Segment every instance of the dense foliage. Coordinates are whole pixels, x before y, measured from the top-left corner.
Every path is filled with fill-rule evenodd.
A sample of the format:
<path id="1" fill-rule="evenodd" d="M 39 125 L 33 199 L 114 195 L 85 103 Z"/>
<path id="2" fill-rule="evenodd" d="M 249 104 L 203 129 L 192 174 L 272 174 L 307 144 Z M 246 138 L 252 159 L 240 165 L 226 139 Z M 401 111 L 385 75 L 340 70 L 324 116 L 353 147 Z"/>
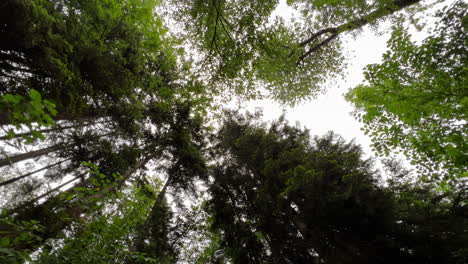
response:
<path id="1" fill-rule="evenodd" d="M 411 36 L 400 26 L 396 27 L 389 42 L 389 51 L 385 53 L 382 64 L 369 65 L 366 69 L 366 80 L 369 84 L 358 86 L 348 93 L 347 98 L 357 107 L 356 116 L 365 124 L 364 128 L 374 141 L 374 147 L 380 154 L 388 154 L 393 148 L 400 148 L 427 176 L 440 177 L 440 173 L 447 179 L 466 177 L 468 158 L 468 146 L 466 140 L 468 133 L 467 115 L 468 111 L 468 86 L 467 72 L 468 56 L 467 4 L 460 0 L 451 7 L 438 15 L 439 20 L 433 35 L 426 39 L 419 45 L 411 41 Z"/>
<path id="2" fill-rule="evenodd" d="M 201 56 L 199 70 L 203 72 L 202 77 L 208 85 L 215 83 L 217 89 L 222 87 L 246 98 L 256 98 L 269 97 L 286 104 L 295 104 L 304 99 L 311 98 L 324 91 L 324 83 L 340 75 L 345 64 L 341 46 L 340 36 L 350 32 L 354 33 L 366 25 L 375 25 L 394 13 L 421 1 L 415 0 L 380 0 L 364 1 L 360 0 L 344 1 L 301 1 L 287 1 L 289 8 L 293 9 L 294 19 L 288 20 L 273 14 L 281 1 L 274 0 L 250 1 L 246 0 L 234 1 L 217 0 L 211 1 L 200 1 L 170 1 L 167 8 L 174 11 L 170 12 L 176 21 L 185 29 L 186 37 L 198 53 L 197 57 Z M 251 89 L 258 86 L 264 89 Z"/>
<path id="3" fill-rule="evenodd" d="M 324 91 L 323 84 L 341 74 L 345 64 L 341 38 L 406 11 L 416 12 L 427 3 L 418 0 L 286 1 L 296 18 L 290 21 L 273 16 L 283 1 L 215 0 L 211 1 L 99 0 L 3 0 L 0 6 L 0 263 L 354 263 L 466 263 L 468 259 L 468 195 L 466 185 L 466 4 L 460 1 L 440 11 L 437 29 L 421 44 L 414 44 L 402 25 L 396 26 L 382 63 L 368 66 L 366 72 L 367 84 L 355 88 L 347 95 L 374 141 L 374 148 L 381 154 L 390 154 L 390 148 L 399 147 L 422 169 L 416 174 L 404 169 L 393 159 L 386 160 L 387 177 L 373 168 L 373 159 L 364 159 L 361 147 L 331 132 L 321 137 L 309 135 L 309 130 L 288 124 L 283 117 L 269 124 L 262 123 L 260 114 L 242 114 L 232 111 L 219 111 L 222 102 L 234 96 L 243 99 L 269 97 L 286 104 L 294 104 Z"/>
<path id="4" fill-rule="evenodd" d="M 319 137 L 310 137 L 308 131 L 289 125 L 282 120 L 275 122 L 268 127 L 252 121 L 253 117 L 229 115 L 219 134 L 219 144 L 214 148 L 222 158 L 213 168 L 212 176 L 214 180 L 209 189 L 211 197 L 207 204 L 207 209 L 213 216 L 211 227 L 222 235 L 220 247 L 233 263 L 455 263 L 461 263 L 468 257 L 462 248 L 467 241 L 468 216 L 466 211 L 467 190 L 440 196 L 425 185 L 411 184 L 408 173 L 393 165 L 389 184 L 386 188 L 378 180 L 382 178 L 372 168 L 371 160 L 364 160 L 359 146 L 347 142 L 332 133 Z"/>

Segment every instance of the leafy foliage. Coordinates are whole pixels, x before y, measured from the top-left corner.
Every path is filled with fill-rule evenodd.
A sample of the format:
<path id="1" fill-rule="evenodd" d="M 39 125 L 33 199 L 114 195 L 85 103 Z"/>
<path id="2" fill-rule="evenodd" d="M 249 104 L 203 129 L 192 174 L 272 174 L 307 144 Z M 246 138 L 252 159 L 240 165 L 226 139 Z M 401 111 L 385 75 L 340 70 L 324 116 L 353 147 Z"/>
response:
<path id="1" fill-rule="evenodd" d="M 0 226 L 5 226 L 14 227 L 14 231 L 12 230 L 8 231 L 4 231 L 0 240 L 0 262 L 8 264 L 24 263 L 28 261 L 32 263 L 32 260 L 27 252 L 15 250 L 14 247 L 20 244 L 31 243 L 42 240 L 41 237 L 36 235 L 36 231 L 41 230 L 44 228 L 39 222 L 35 220 L 27 221 L 23 221 L 19 222 L 13 216 L 7 216 L 8 213 L 5 209 L 2 213 L 0 221 Z"/>
<path id="2" fill-rule="evenodd" d="M 365 75 L 369 84 L 360 85 L 349 92 L 346 97 L 357 107 L 355 115 L 364 125 L 364 131 L 372 137 L 375 150 L 379 153 L 387 155 L 395 148 L 400 148 L 418 167 L 423 174 L 437 178 L 443 176 L 447 179 L 454 179 L 467 176 L 468 150 L 466 139 L 468 135 L 467 112 L 467 90 L 467 73 L 468 54 L 466 48 L 467 43 L 466 4 L 459 0 L 454 6 L 439 14 L 440 20 L 434 35 L 427 38 L 419 45 L 411 41 L 410 36 L 401 26 L 396 27 L 388 44 L 390 49 L 384 56 L 382 64 L 368 65 Z"/>
<path id="3" fill-rule="evenodd" d="M 1 136 L 0 183 L 4 213 L 0 216 L 0 263 L 31 263 L 30 253 L 38 263 L 445 263 L 465 263 L 467 259 L 467 192 L 463 181 L 438 184 L 411 180 L 412 176 L 392 161 L 388 161 L 389 181 L 384 184 L 381 175 L 372 168 L 372 160 L 363 159 L 360 147 L 332 133 L 319 137 L 310 136 L 308 130 L 287 124 L 283 117 L 269 125 L 259 122 L 261 116 L 228 112 L 216 133 L 209 125 L 216 113 L 211 104 L 215 98 L 229 99 L 229 92 L 245 98 L 271 97 L 283 103 L 294 104 L 323 91 L 322 85 L 341 71 L 343 64 L 340 36 L 376 23 L 420 1 L 416 0 L 335 1 L 331 0 L 287 1 L 301 19 L 288 21 L 272 17 L 279 1 L 178 1 L 173 10 L 166 10 L 183 24 L 181 39 L 170 36 L 156 0 L 59 0 L 5 0 L 0 5 L 0 56 L 0 125 L 5 133 Z M 372 118 L 390 115 L 396 122 L 385 125 L 406 125 L 401 131 L 414 133 L 415 137 L 403 144 L 424 168 L 446 169 L 451 176 L 462 176 L 466 131 L 464 82 L 466 78 L 465 38 L 454 38 L 465 35 L 463 4 L 456 4 L 442 19 L 437 34 L 421 45 L 413 44 L 403 29 L 396 28 L 389 52 L 381 65 L 370 65 L 367 76 L 370 84 L 356 89 L 349 95 L 362 110 L 376 106 L 359 97 L 360 93 L 380 96 L 397 97 L 391 89 L 397 87 L 411 100 L 400 104 L 384 102 L 391 111 L 369 112 L 362 118 L 372 123 L 367 129 L 381 128 Z M 374 144 L 384 154 L 397 138 L 383 146 Z M 423 103 L 420 113 L 416 113 L 415 103 Z M 415 79 L 410 81 L 398 79 L 406 74 Z M 422 137 L 429 146 L 415 142 Z M 197 52 L 198 61 L 188 55 Z M 165 1 L 167 8 L 175 1 Z"/>
<path id="4" fill-rule="evenodd" d="M 156 260 L 150 258 L 139 252 L 133 250 L 133 235 L 145 220 L 150 210 L 154 198 L 145 194 L 144 188 L 152 188 L 149 186 L 145 186 L 141 189 L 129 190 L 130 193 L 125 194 L 121 193 L 117 197 L 112 199 L 112 211 L 103 207 L 75 224 L 71 234 L 68 234 L 63 240 L 62 246 L 54 246 L 51 244 L 45 246 L 38 263 L 123 263 L 140 260 L 146 263 L 157 263 Z"/>
<path id="5" fill-rule="evenodd" d="M 167 8 L 173 15 L 175 22 L 181 23 L 185 31 L 187 40 L 203 56 L 197 69 L 207 85 L 215 84 L 215 93 L 230 91 L 247 98 L 270 97 L 282 103 L 293 105 L 304 99 L 313 98 L 322 91 L 325 82 L 338 76 L 345 64 L 341 49 L 340 35 L 360 28 L 368 24 L 374 24 L 391 14 L 420 1 L 417 0 L 402 0 L 390 1 L 386 0 L 364 1 L 360 0 L 346 1 L 288 1 L 298 18 L 290 21 L 278 17 L 272 18 L 274 10 L 278 7 L 279 1 L 275 0 L 250 1 L 246 0 L 229 1 L 221 0 L 212 1 L 168 1 Z"/>
<path id="6" fill-rule="evenodd" d="M 20 130 L 24 124 L 31 133 L 24 137 L 28 143 L 37 138 L 44 139 L 44 135 L 37 130 L 43 126 L 53 126 L 54 124 L 52 117 L 56 115 L 55 104 L 45 99 L 43 99 L 38 91 L 32 89 L 28 91 L 29 99 L 20 95 L 10 94 L 5 94 L 0 97 L 0 111 L 6 114 L 9 123 L 13 125 L 18 130 Z M 14 128 L 7 131 L 7 136 L 11 138 L 15 136 Z"/>
<path id="7" fill-rule="evenodd" d="M 396 236 L 400 236 L 401 250 L 413 252 L 412 263 L 419 263 L 441 262 L 454 263 L 464 263 L 468 258 L 468 253 L 465 245 L 468 241 L 468 235 L 467 231 L 468 223 L 468 214 L 466 213 L 468 196 L 466 183 L 451 188 L 451 190 L 440 191 L 437 183 L 422 183 L 417 180 L 411 180 L 407 173 L 396 164 L 391 161 L 388 167 L 392 171 L 393 177 L 388 181 L 389 185 L 387 189 L 391 194 L 395 202 L 396 207 L 395 211 L 398 217 L 397 222 Z"/>

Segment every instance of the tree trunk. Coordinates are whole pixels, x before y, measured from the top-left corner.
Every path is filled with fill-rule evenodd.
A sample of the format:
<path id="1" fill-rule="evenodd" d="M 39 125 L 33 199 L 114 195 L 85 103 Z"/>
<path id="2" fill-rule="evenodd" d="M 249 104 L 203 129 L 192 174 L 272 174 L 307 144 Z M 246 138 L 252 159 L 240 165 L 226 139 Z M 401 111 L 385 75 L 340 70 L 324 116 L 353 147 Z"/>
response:
<path id="1" fill-rule="evenodd" d="M 89 109 L 80 113 L 72 113 L 74 114 L 69 113 L 65 110 L 62 110 L 58 109 L 58 114 L 50 117 L 55 121 L 63 120 L 74 121 L 85 121 L 94 120 L 98 118 L 109 116 L 106 112 L 105 109 Z M 12 123 L 6 113 L 0 113 L 0 126 L 11 125 L 12 125 Z"/>
<path id="2" fill-rule="evenodd" d="M 409 6 L 417 3 L 422 0 L 396 0 L 392 2 L 394 3 L 389 4 L 366 15 L 356 20 L 349 22 L 338 27 L 338 33 L 339 33 L 356 29 L 361 28 L 361 27 L 374 22 L 378 19 L 392 14 L 405 8 Z"/>
<path id="3" fill-rule="evenodd" d="M 28 173 L 11 179 L 5 181 L 0 183 L 0 187 L 6 185 L 10 184 L 22 179 L 39 172 L 45 170 L 63 163 L 69 160 L 71 160 L 71 158 L 69 158 L 53 164 L 52 164 L 34 171 Z"/>
<path id="4" fill-rule="evenodd" d="M 169 176 L 165 183 L 163 187 L 157 195 L 154 203 L 147 217 L 142 229 L 140 230 L 145 230 L 141 233 L 146 233 L 150 231 L 151 229 L 151 223 L 152 218 L 157 212 L 157 211 L 161 209 L 161 204 L 163 201 L 167 188 L 170 184 L 171 180 L 171 176 L 169 174 Z M 138 234 L 134 240 L 134 244 L 132 250 L 135 251 L 141 251 L 142 248 L 144 244 L 145 236 L 139 235 Z M 132 264 L 136 262 L 129 261 L 128 264 Z"/>
<path id="5" fill-rule="evenodd" d="M 50 194 L 55 192 L 59 190 L 65 186 L 77 180 L 78 179 L 82 178 L 85 174 L 83 173 L 65 182 L 54 188 L 39 196 L 28 202 L 28 204 L 32 204 L 49 195 Z M 76 187 L 80 187 L 86 182 L 80 182 L 80 183 L 62 192 L 63 193 L 70 192 L 68 191 L 74 190 L 72 189 Z"/>
<path id="6" fill-rule="evenodd" d="M 50 153 L 70 147 L 72 145 L 68 145 L 58 144 L 46 148 L 28 152 L 27 153 L 19 154 L 15 156 L 11 157 L 7 157 L 3 159 L 0 160 L 0 168 L 6 166 L 11 165 L 18 162 L 38 157 Z"/>
<path id="7" fill-rule="evenodd" d="M 58 126 L 53 128 L 47 129 L 37 130 L 37 132 L 43 133 L 47 133 L 51 132 L 60 131 L 71 128 L 81 127 L 87 125 L 85 124 L 77 124 L 73 125 L 61 127 Z M 31 136 L 32 134 L 31 132 L 28 132 L 24 133 L 20 133 L 16 134 L 12 137 L 4 136 L 0 137 L 0 140 L 8 140 L 25 136 Z"/>
<path id="8" fill-rule="evenodd" d="M 71 147 L 77 144 L 78 143 L 73 143 L 65 145 L 63 144 L 58 144 L 48 147 L 44 149 L 40 149 L 35 151 L 31 151 L 26 153 L 16 155 L 16 156 L 11 157 L 7 157 L 3 159 L 0 160 L 0 168 L 5 166 L 14 164 L 15 163 L 29 159 L 34 158 L 50 153 L 70 147 Z M 110 132 L 105 134 L 94 136 L 97 138 L 105 137 L 106 136 L 111 135 L 115 132 Z"/>
<path id="9" fill-rule="evenodd" d="M 130 176 L 138 170 L 145 166 L 154 156 L 148 156 L 139 162 L 125 173 L 120 181 L 116 182 L 116 184 L 111 183 L 100 191 L 100 192 L 93 195 L 88 198 L 89 199 L 98 199 L 102 197 L 107 193 L 111 191 L 116 188 L 120 188 L 130 177 Z"/>

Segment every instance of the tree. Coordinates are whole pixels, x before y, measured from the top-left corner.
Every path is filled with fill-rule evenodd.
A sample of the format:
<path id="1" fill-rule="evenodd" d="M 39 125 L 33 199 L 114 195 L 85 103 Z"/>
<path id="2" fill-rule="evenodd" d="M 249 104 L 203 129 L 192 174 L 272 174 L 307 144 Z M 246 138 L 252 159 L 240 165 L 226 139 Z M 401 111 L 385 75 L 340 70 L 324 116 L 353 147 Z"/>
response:
<path id="1" fill-rule="evenodd" d="M 189 85 L 175 84 L 177 79 L 175 58 L 171 52 L 170 40 L 164 37 L 165 30 L 157 16 L 153 16 L 154 1 L 125 1 L 121 2 L 107 1 L 88 2 L 78 1 L 51 2 L 47 1 L 7 1 L 1 5 L 2 19 L 2 37 L 10 41 L 2 46 L 2 90 L 4 100 L 14 103 L 20 99 L 20 107 L 6 105 L 6 116 L 2 110 L 1 126 L 9 133 L 2 139 L 8 144 L 20 134 L 27 137 L 35 132 L 42 133 L 44 148 L 2 157 L 0 164 L 6 167 L 2 176 L 2 186 L 8 186 L 7 193 L 19 190 L 13 203 L 7 204 L 17 221 L 39 221 L 47 230 L 36 230 L 35 234 L 43 240 L 55 237 L 75 220 L 74 210 L 91 214 L 93 202 L 105 193 L 119 189 L 150 161 L 162 160 L 168 162 L 188 159 L 197 149 L 191 141 L 200 121 L 183 120 L 192 118 L 193 101 L 189 102 L 184 94 L 190 90 Z M 17 110 L 30 103 L 24 93 L 28 93 L 36 112 L 42 108 L 41 96 L 53 100 L 58 111 L 53 118 L 58 127 L 67 129 L 47 129 L 39 131 L 21 131 L 21 125 L 30 126 L 36 119 L 12 119 Z M 59 166 L 50 166 L 26 168 L 16 177 L 11 177 L 17 167 L 13 163 L 40 158 L 63 159 Z M 98 166 L 101 175 L 106 175 L 100 182 L 102 189 L 99 193 L 89 193 L 96 189 L 93 175 L 83 170 L 82 162 L 90 162 Z M 33 243 L 18 243 L 13 247 L 32 249 L 40 245 L 40 240 Z M 182 153 L 184 146 L 170 149 L 173 142 L 191 147 L 191 153 Z M 14 237 L 16 233 L 8 225 L 1 228 L 8 236 Z M 24 180 L 35 184 L 27 188 L 28 196 L 21 192 Z M 29 73 L 23 75 L 15 66 L 19 65 Z M 178 140 L 176 131 L 184 131 L 183 138 Z M 23 150 L 24 144 L 20 139 L 16 147 Z M 17 126 L 21 133 L 13 132 L 11 125 Z M 75 186 L 65 191 L 65 185 L 71 183 Z M 55 185 L 60 186 L 44 190 L 44 186 Z M 43 171 L 45 176 L 42 181 L 37 181 Z M 118 174 L 124 178 L 112 177 Z"/>
<path id="2" fill-rule="evenodd" d="M 395 161 L 387 160 L 385 163 L 390 175 L 387 190 L 393 198 L 395 207 L 394 213 L 398 218 L 395 236 L 399 238 L 402 251 L 411 251 L 413 256 L 410 263 L 436 263 L 440 262 L 451 263 L 465 263 L 468 259 L 468 252 L 465 245 L 468 241 L 468 226 L 467 201 L 468 195 L 466 183 L 462 183 L 448 190 L 441 191 L 436 182 L 422 182 L 416 177 L 412 176 Z"/>
<path id="3" fill-rule="evenodd" d="M 172 170 L 171 188 L 188 188 L 204 168 L 198 156 L 202 118 L 199 112 L 201 100 L 197 101 L 202 86 L 188 82 L 181 82 L 172 39 L 167 37 L 161 19 L 153 13 L 157 1 L 21 1 L 8 0 L 0 5 L 1 38 L 7 41 L 0 43 L 0 109 L 0 125 L 6 134 L 1 137 L 5 144 L 0 161 L 2 167 L 1 184 L 8 195 L 2 196 L 2 202 L 17 222 L 39 221 L 44 228 L 33 232 L 38 239 L 7 244 L 11 248 L 34 250 L 47 239 L 56 237 L 76 220 L 76 212 L 91 214 L 100 197 L 122 188 L 150 163 L 159 161 L 164 164 L 161 170 Z M 0 226 L 6 240 L 13 240 L 20 236 L 15 224 L 10 223 Z M 96 179 L 94 174 L 83 168 L 83 162 L 97 167 L 102 178 Z M 39 138 L 44 140 L 35 146 L 26 146 Z M 32 161 L 32 165 L 24 167 L 24 161 Z M 13 152 L 10 146 L 19 149 L 21 153 Z M 58 127 L 41 129 L 54 124 Z M 42 168 L 38 160 L 46 162 Z"/>
<path id="4" fill-rule="evenodd" d="M 10 212 L 17 221 L 38 221 L 45 228 L 34 233 L 41 239 L 24 243 L 19 242 L 13 245 L 16 249 L 27 250 L 37 249 L 46 239 L 57 237 L 61 231 L 69 227 L 76 220 L 76 215 L 92 213 L 96 204 L 109 193 L 122 189 L 131 179 L 135 179 L 138 171 L 144 171 L 146 165 L 150 162 L 158 162 L 162 164 L 156 167 L 163 173 L 168 173 L 167 183 L 161 191 L 163 196 L 168 187 L 179 191 L 190 190 L 196 180 L 204 179 L 204 162 L 201 158 L 199 151 L 200 147 L 201 120 L 191 119 L 190 106 L 182 105 L 166 113 L 160 111 L 151 116 L 154 122 L 158 122 L 159 127 L 151 127 L 146 131 L 139 131 L 143 134 L 132 141 L 115 142 L 105 138 L 78 138 L 77 146 L 62 153 L 63 157 L 73 157 L 67 171 L 78 180 L 73 187 L 67 190 L 57 190 L 44 202 L 34 199 L 13 208 Z M 2 225 L 0 229 L 9 237 L 16 238 L 19 234 L 13 225 Z M 97 172 L 93 170 L 82 172 L 83 161 L 96 166 Z M 59 178 L 64 178 L 63 173 Z"/>
<path id="5" fill-rule="evenodd" d="M 299 19 L 287 22 L 280 18 L 272 18 L 273 11 L 278 7 L 279 1 L 269 0 L 255 2 L 243 0 L 235 1 L 215 0 L 211 1 L 168 1 L 167 8 L 177 22 L 181 23 L 185 30 L 186 38 L 197 51 L 204 56 L 198 68 L 200 77 L 205 80 L 210 77 L 206 84 L 216 84 L 214 93 L 229 91 L 251 98 L 266 95 L 280 102 L 293 104 L 303 99 L 311 98 L 323 91 L 323 83 L 339 75 L 344 65 L 344 60 L 339 39 L 343 34 L 356 31 L 369 24 L 373 25 L 387 17 L 420 1 L 416 0 L 334 1 L 286 1 L 294 10 Z M 267 93 L 259 89 L 257 87 L 265 88 Z"/>
<path id="6" fill-rule="evenodd" d="M 154 191 L 152 185 L 140 185 L 128 190 L 126 194 L 120 192 L 115 195 L 105 198 L 111 201 L 113 210 L 106 210 L 106 206 L 102 206 L 84 218 L 75 223 L 70 233 L 66 237 L 62 239 L 63 245 L 59 246 L 49 242 L 44 248 L 37 263 L 110 263 L 114 262 L 125 263 L 135 263 L 139 260 L 144 263 L 148 263 L 155 260 L 139 251 L 134 251 L 134 235 L 139 232 L 141 227 L 150 211 L 151 205 L 155 198 L 153 195 Z"/>
<path id="7" fill-rule="evenodd" d="M 127 110 L 126 115 L 141 116 L 145 103 L 161 101 L 169 103 L 180 86 L 174 86 L 176 62 L 170 39 L 165 36 L 166 29 L 158 16 L 152 15 L 156 2 L 151 0 L 145 1 L 51 1 L 7 0 L 0 7 L 2 29 L 0 35 L 4 41 L 0 46 L 0 78 L 2 110 L 0 117 L 0 124 L 14 137 L 12 124 L 20 131 L 23 125 L 30 126 L 34 122 L 46 120 L 38 125 L 51 125 L 52 121 L 65 120 L 73 122 L 80 120 L 92 120 L 108 116 L 115 116 Z M 28 104 L 27 96 L 34 90 L 34 104 Z M 46 104 L 53 106 L 46 110 L 41 103 L 41 96 Z M 34 118 L 19 118 L 24 111 Z"/>
<path id="8" fill-rule="evenodd" d="M 244 117 L 231 113 L 217 135 L 209 132 L 207 106 L 214 97 L 232 89 L 235 93 L 255 97 L 259 90 L 250 86 L 265 87 L 278 101 L 291 103 L 314 94 L 325 79 L 339 71 L 341 59 L 339 36 L 376 22 L 419 1 L 415 0 L 337 1 L 290 1 L 305 20 L 297 23 L 267 23 L 277 1 L 261 1 L 256 5 L 248 1 L 183 1 L 176 11 L 186 25 L 187 32 L 206 56 L 206 68 L 194 76 L 193 64 L 177 46 L 185 43 L 169 36 L 153 0 L 107 0 L 91 1 L 7 0 L 0 4 L 0 37 L 8 41 L 0 43 L 0 125 L 2 129 L 0 166 L 3 210 L 0 216 L 0 262 L 24 262 L 33 250 L 42 263 L 85 263 L 100 262 L 137 263 L 211 262 L 258 263 L 438 262 L 461 263 L 467 256 L 461 245 L 466 244 L 466 192 L 458 185 L 445 192 L 417 183 L 394 181 L 384 188 L 368 160 L 364 160 L 359 147 L 331 133 L 323 137 L 311 137 L 306 130 L 291 126 L 281 120 L 268 127 L 257 122 L 255 116 Z M 207 199 L 202 204 L 193 207 L 184 205 L 187 198 Z M 210 196 L 196 197 L 206 187 Z"/>
<path id="9" fill-rule="evenodd" d="M 439 21 L 433 35 L 426 39 L 419 45 L 411 41 L 411 36 L 400 26 L 396 26 L 388 43 L 389 51 L 384 55 L 382 63 L 367 66 L 365 76 L 367 83 L 354 88 L 347 95 L 347 99 L 357 107 L 355 115 L 364 125 L 364 130 L 373 139 L 373 146 L 378 153 L 388 155 L 395 148 L 403 150 L 405 154 L 424 174 L 435 179 L 455 180 L 466 176 L 468 160 L 468 145 L 466 139 L 468 134 L 467 115 L 467 77 L 468 53 L 466 49 L 467 40 L 466 21 L 466 4 L 462 1 L 458 1 L 452 6 L 439 12 Z"/>
<path id="10" fill-rule="evenodd" d="M 135 247 L 137 251 L 143 253 L 147 256 L 158 260 L 158 263 L 176 263 L 177 257 L 177 253 L 170 240 L 169 241 L 170 226 L 173 216 L 165 198 L 164 193 L 160 193 L 161 198 L 156 200 L 146 221 L 143 225 L 142 224 L 137 232 L 138 238 Z"/>
<path id="11" fill-rule="evenodd" d="M 443 196 L 446 201 L 431 192 L 432 188 L 411 187 L 407 184 L 395 184 L 387 188 L 378 183 L 380 177 L 372 168 L 371 160 L 363 160 L 360 148 L 353 143 L 348 143 L 331 133 L 323 137 L 310 138 L 308 131 L 288 125 L 282 120 L 273 123 L 268 127 L 252 120 L 253 116 L 238 116 L 229 114 L 220 131 L 216 151 L 217 157 L 211 171 L 213 180 L 209 188 L 211 198 L 205 207 L 212 216 L 212 229 L 221 234 L 220 246 L 226 255 L 232 258 L 233 263 L 359 263 L 363 262 L 382 263 L 422 263 L 442 261 L 455 263 L 467 256 L 459 246 L 468 238 L 466 233 L 467 217 L 463 211 L 466 206 L 462 201 L 467 193 L 463 190 L 452 196 Z M 444 223 L 444 227 L 435 232 L 430 229 L 438 224 Z M 443 243 L 444 250 L 438 250 Z M 421 221 L 414 222 L 421 216 Z M 453 222 L 453 226 L 445 225 Z"/>

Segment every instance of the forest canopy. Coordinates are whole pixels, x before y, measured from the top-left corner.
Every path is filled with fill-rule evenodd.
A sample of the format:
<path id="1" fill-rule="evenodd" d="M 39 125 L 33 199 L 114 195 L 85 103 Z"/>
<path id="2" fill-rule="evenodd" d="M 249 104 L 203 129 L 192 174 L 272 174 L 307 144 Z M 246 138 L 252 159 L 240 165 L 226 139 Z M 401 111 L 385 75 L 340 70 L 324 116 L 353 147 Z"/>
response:
<path id="1" fill-rule="evenodd" d="M 3 0 L 0 8 L 0 263 L 376 263 L 467 263 L 468 259 L 467 116 L 467 4 L 463 1 L 381 0 L 298 0 L 294 1 L 202 0 Z M 325 83 L 342 76 L 346 68 L 345 38 L 373 28 L 384 26 L 386 21 L 394 21 L 387 49 L 381 61 L 364 68 L 365 80 L 345 95 L 355 108 L 354 115 L 372 140 L 375 157 L 367 158 L 359 143 L 348 141 L 331 131 L 324 135 L 311 135 L 309 129 L 289 123 L 284 115 L 271 122 L 263 121 L 261 112 L 250 113 L 223 108 L 232 99 L 244 101 L 267 98 L 284 105 L 296 105 L 326 92 Z M 411 36 L 412 16 L 435 8 L 437 23 L 422 42 L 415 42 Z M 274 15 L 280 5 L 287 5 L 293 16 L 291 20 Z M 400 150 L 416 169 L 408 169 L 394 157 Z M 380 169 L 375 166 L 377 160 L 384 164 Z"/>

